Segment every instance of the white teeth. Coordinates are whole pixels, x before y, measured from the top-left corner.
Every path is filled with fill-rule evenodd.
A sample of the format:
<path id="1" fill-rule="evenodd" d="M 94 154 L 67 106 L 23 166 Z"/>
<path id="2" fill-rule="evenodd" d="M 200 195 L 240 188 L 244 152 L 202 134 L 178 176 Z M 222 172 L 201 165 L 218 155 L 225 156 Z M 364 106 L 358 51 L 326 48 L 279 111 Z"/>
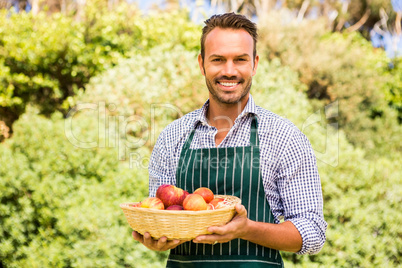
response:
<path id="1" fill-rule="evenodd" d="M 230 83 L 220 82 L 220 84 L 227 87 L 231 87 L 236 85 L 239 83 Z"/>

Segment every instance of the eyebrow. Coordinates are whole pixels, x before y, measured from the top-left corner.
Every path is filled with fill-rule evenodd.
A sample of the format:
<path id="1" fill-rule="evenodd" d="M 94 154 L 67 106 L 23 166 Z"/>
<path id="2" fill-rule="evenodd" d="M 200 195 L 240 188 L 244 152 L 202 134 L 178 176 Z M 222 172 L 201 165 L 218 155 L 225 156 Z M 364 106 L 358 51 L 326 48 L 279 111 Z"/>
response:
<path id="1" fill-rule="evenodd" d="M 208 57 L 208 59 L 216 57 L 217 58 L 224 58 L 224 56 L 216 54 L 212 54 L 212 55 Z M 251 57 L 246 53 L 236 56 L 236 58 L 247 57 Z"/>

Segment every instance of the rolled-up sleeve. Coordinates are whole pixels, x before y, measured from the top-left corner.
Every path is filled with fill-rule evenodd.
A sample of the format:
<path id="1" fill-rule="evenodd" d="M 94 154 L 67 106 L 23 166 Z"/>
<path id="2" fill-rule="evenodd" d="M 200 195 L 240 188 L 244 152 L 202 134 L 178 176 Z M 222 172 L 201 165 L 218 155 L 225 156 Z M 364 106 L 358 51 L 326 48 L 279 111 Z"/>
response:
<path id="1" fill-rule="evenodd" d="M 315 155 L 310 143 L 303 133 L 297 130 L 293 134 L 280 160 L 279 176 L 277 181 L 283 207 L 283 215 L 285 221 L 291 221 L 295 226 L 301 235 L 303 242 L 301 250 L 296 254 L 314 254 L 319 252 L 322 248 L 325 242 L 326 238 L 325 234 L 327 226 L 323 216 L 323 200 L 321 184 L 316 163 Z"/>

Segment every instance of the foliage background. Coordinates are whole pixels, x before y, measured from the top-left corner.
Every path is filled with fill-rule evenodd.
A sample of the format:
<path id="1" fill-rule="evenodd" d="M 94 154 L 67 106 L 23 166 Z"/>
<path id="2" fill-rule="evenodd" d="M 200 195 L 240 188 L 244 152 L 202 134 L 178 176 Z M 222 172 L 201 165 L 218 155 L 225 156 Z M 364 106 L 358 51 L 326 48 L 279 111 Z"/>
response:
<path id="1" fill-rule="evenodd" d="M 16 14 L 1 10 L 0 40 L 0 120 L 13 127 L 0 146 L 0 267 L 164 267 L 168 252 L 157 253 L 148 250 L 131 239 L 131 232 L 118 205 L 122 202 L 140 200 L 148 194 L 147 162 L 158 134 L 168 123 L 201 106 L 208 96 L 196 59 L 199 49 L 200 26 L 191 22 L 186 12 L 176 11 L 145 16 L 135 7 L 122 4 L 110 11 L 105 5 L 87 4 L 83 19 L 76 21 L 73 16 L 58 13 Z M 401 89 L 401 66 L 396 62 L 394 69 L 389 68 L 390 61 L 382 50 L 374 48 L 357 33 L 334 33 L 320 20 L 278 25 L 273 22 L 286 18 L 284 14 L 272 13 L 261 23 L 258 50 L 261 58 L 258 72 L 253 82 L 252 94 L 259 105 L 291 120 L 307 135 L 316 151 L 324 196 L 324 215 L 329 225 L 326 244 L 318 255 L 305 256 L 283 253 L 287 267 L 395 267 L 401 265 L 402 233 L 400 229 L 402 194 L 400 162 L 401 156 L 400 127 L 395 97 Z"/>

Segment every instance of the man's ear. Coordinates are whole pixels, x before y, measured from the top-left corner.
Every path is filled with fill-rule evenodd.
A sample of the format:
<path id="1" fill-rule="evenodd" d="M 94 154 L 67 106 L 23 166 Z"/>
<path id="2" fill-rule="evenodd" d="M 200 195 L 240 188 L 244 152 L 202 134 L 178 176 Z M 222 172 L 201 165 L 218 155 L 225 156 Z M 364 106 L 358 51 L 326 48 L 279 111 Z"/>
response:
<path id="1" fill-rule="evenodd" d="M 198 57 L 198 61 L 200 70 L 202 75 L 205 76 L 205 70 L 203 64 L 203 60 L 201 54 L 199 54 Z"/>
<path id="2" fill-rule="evenodd" d="M 256 73 L 256 72 L 258 65 L 259 59 L 259 55 L 256 55 L 255 59 L 254 59 L 253 74 L 252 73 L 253 77 Z"/>

